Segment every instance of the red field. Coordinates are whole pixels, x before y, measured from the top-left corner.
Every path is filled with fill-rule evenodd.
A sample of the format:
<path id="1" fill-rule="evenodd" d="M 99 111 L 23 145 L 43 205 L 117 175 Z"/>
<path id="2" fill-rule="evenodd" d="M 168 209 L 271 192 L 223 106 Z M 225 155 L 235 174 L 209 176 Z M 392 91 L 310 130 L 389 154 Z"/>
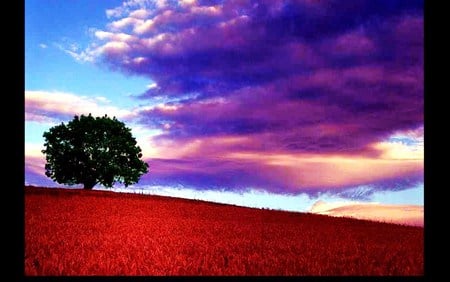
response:
<path id="1" fill-rule="evenodd" d="M 423 275 L 424 270 L 423 255 L 423 228 L 309 214 L 253 209 L 204 202 L 163 197 L 80 190 L 31 188 L 25 187 L 25 275 L 334 275 Z"/>

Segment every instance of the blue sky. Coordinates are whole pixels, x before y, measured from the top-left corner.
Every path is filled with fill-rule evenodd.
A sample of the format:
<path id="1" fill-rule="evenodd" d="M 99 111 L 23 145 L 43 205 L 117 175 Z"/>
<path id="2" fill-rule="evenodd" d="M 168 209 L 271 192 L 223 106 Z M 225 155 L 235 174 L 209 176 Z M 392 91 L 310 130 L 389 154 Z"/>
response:
<path id="1" fill-rule="evenodd" d="M 58 47 L 69 49 L 72 45 L 79 49 L 86 48 L 90 41 L 89 30 L 96 26 L 103 26 L 107 20 L 105 10 L 112 5 L 118 5 L 121 1 L 89 1 L 85 0 L 75 1 L 49 1 L 48 0 L 26 1 L 25 33 L 25 89 L 30 90 L 52 90 L 90 96 L 103 96 L 118 104 L 124 103 L 127 107 L 132 106 L 133 102 L 127 95 L 136 95 L 145 91 L 147 86 L 151 81 L 145 77 L 133 76 L 127 76 L 120 73 L 111 71 L 101 66 L 79 62 Z"/>
<path id="2" fill-rule="evenodd" d="M 317 200 L 360 201 L 390 204 L 423 204 L 423 1 L 376 1 L 339 2 L 331 1 L 187 1 L 140 0 L 124 1 L 89 1 L 25 0 L 25 184 L 56 186 L 44 174 L 45 157 L 40 153 L 43 143 L 42 133 L 52 126 L 69 120 L 76 114 L 115 115 L 131 127 L 151 169 L 134 188 L 187 197 L 193 194 L 213 201 L 215 197 L 244 205 L 273 207 L 304 211 Z"/>

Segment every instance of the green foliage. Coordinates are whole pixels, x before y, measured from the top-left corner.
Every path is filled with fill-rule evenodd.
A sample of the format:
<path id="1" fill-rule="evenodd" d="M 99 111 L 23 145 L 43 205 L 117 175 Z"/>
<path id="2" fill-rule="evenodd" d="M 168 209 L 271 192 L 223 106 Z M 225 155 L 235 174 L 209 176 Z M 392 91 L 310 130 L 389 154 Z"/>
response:
<path id="1" fill-rule="evenodd" d="M 138 182 L 140 176 L 148 172 L 148 164 L 141 160 L 142 155 L 141 150 L 132 134 L 130 129 L 122 122 L 113 117 L 112 119 L 106 115 L 102 117 L 94 117 L 90 114 L 86 116 L 75 116 L 73 120 L 53 127 L 43 134 L 45 149 L 41 151 L 46 155 L 45 175 L 59 183 L 71 185 L 78 184 L 83 184 L 85 189 L 92 189 L 97 183 L 107 187 L 112 187 L 115 182 L 121 182 L 126 186 Z"/>

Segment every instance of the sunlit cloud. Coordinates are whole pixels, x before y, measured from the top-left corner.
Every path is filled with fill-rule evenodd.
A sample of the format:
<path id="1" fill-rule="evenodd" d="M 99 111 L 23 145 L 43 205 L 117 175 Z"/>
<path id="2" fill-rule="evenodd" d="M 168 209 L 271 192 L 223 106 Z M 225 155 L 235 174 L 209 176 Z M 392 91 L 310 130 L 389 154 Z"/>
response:
<path id="1" fill-rule="evenodd" d="M 52 91 L 33 91 L 27 90 L 25 93 L 25 121 L 37 121 L 64 120 L 73 118 L 74 115 L 88 114 L 90 113 L 95 116 L 102 116 L 106 114 L 110 116 L 123 117 L 130 113 L 128 110 L 119 108 L 115 106 L 110 105 L 107 99 L 103 97 L 94 97 L 80 96 L 76 94 Z"/>
<path id="2" fill-rule="evenodd" d="M 46 162 L 45 157 L 41 150 L 43 150 L 43 144 L 39 144 L 25 143 L 25 167 L 26 181 L 35 181 L 38 183 L 46 182 L 46 177 L 44 173 L 45 171 L 45 164 Z"/>
<path id="3" fill-rule="evenodd" d="M 331 202 L 317 201 L 308 212 L 319 214 L 342 217 L 350 217 L 360 219 L 372 220 L 391 223 L 418 226 L 424 226 L 424 207 L 417 205 L 389 205 L 377 203 L 353 202 L 349 201 L 343 202 Z"/>

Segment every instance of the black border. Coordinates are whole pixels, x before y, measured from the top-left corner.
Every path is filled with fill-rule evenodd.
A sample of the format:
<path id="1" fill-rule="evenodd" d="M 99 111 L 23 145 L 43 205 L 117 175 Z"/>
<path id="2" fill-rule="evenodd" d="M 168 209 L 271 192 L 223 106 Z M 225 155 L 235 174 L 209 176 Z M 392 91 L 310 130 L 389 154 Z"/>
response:
<path id="1" fill-rule="evenodd" d="M 436 5 L 432 6 L 430 1 L 424 1 L 424 26 L 425 28 L 424 33 L 425 37 L 424 60 L 424 150 L 425 154 L 424 163 L 424 240 L 424 270 L 425 278 L 432 281 L 437 280 L 441 277 L 437 273 L 442 256 L 436 257 L 436 247 L 440 242 L 436 241 L 436 237 L 438 233 L 435 228 L 439 225 L 437 218 L 437 207 L 442 206 L 436 202 L 436 196 L 440 189 L 445 188 L 441 186 L 446 182 L 436 182 L 436 176 L 439 175 L 438 170 L 440 165 L 433 165 L 433 160 L 436 160 L 438 150 L 433 143 L 437 141 L 435 134 L 437 128 L 442 117 L 438 116 L 443 111 L 437 111 L 431 97 L 435 97 L 442 91 L 437 87 L 438 77 L 442 71 L 437 69 L 436 66 L 440 59 L 436 50 L 438 44 L 437 40 L 440 35 L 437 28 L 444 25 L 442 20 L 439 24 L 437 21 L 442 18 L 438 13 L 442 8 L 438 8 Z"/>
<path id="2" fill-rule="evenodd" d="M 20 1 L 12 1 L 3 9 L 4 13 L 3 18 L 7 20 L 2 23 L 6 32 L 2 45 L 9 49 L 3 51 L 4 60 L 7 64 L 5 70 L 7 77 L 3 81 L 3 85 L 7 86 L 8 90 L 3 92 L 4 103 L 3 108 L 8 113 L 2 117 L 3 125 L 7 125 L 3 135 L 4 152 L 7 154 L 3 158 L 3 168 L 8 168 L 3 173 L 3 178 L 6 182 L 3 192 L 12 193 L 12 195 L 3 195 L 4 203 L 3 217 L 8 221 L 7 228 L 3 228 L 3 234 L 7 234 L 7 238 L 3 237 L 3 241 L 6 246 L 8 252 L 6 257 L 3 261 L 8 263 L 4 267 L 3 275 L 7 277 L 5 280 L 14 281 L 23 281 L 24 259 L 24 165 L 25 160 L 24 147 L 24 133 L 25 129 L 24 118 L 24 89 L 24 36 L 24 3 Z"/>

